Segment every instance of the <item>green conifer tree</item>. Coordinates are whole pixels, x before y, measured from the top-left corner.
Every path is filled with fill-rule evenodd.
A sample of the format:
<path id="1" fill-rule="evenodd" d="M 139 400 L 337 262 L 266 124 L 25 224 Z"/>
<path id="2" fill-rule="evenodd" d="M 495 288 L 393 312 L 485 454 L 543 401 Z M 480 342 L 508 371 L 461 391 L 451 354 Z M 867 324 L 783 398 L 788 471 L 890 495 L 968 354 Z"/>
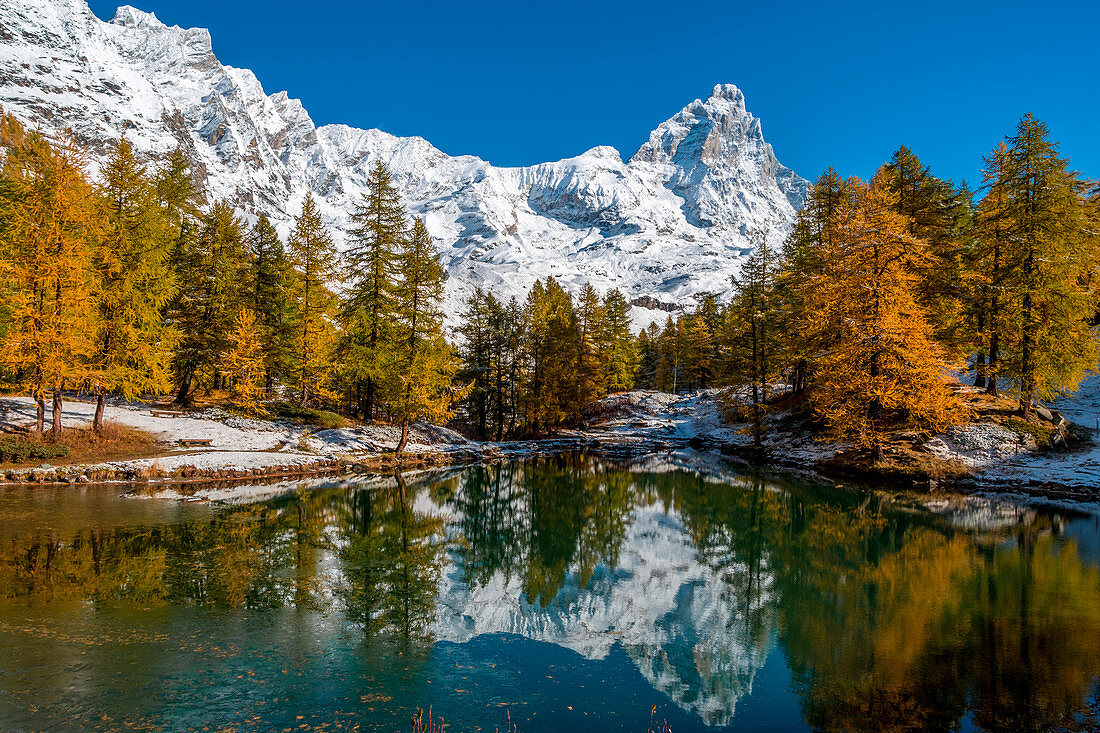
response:
<path id="1" fill-rule="evenodd" d="M 778 329 L 779 305 L 776 292 L 779 269 L 777 256 L 764 235 L 756 235 L 753 255 L 745 262 L 740 277 L 733 279 L 734 297 L 727 311 L 725 332 L 728 346 L 727 354 L 726 377 L 731 385 L 749 388 L 753 420 L 754 445 L 761 446 L 763 419 L 771 382 L 779 362 L 777 354 L 782 346 Z"/>
<path id="2" fill-rule="evenodd" d="M 176 378 L 176 402 L 181 405 L 190 404 L 197 386 L 196 378 L 206 373 L 208 388 L 215 389 L 222 385 L 223 376 L 219 371 L 220 358 L 229 351 L 228 338 L 233 329 L 233 321 L 247 295 L 247 288 L 242 288 L 241 283 L 248 283 L 248 255 L 243 238 L 241 223 L 227 202 L 218 201 L 202 216 L 194 236 L 183 236 L 173 256 L 178 284 L 177 292 L 167 309 L 169 321 L 181 336 L 172 360 Z"/>
<path id="3" fill-rule="evenodd" d="M 605 377 L 605 393 L 621 392 L 632 389 L 639 364 L 638 350 L 636 340 L 631 331 L 631 324 L 629 315 L 630 305 L 619 289 L 612 289 L 604 297 L 603 305 L 605 333 L 605 353 L 603 357 Z"/>
<path id="4" fill-rule="evenodd" d="M 276 231 L 262 213 L 249 233 L 249 245 L 252 257 L 251 274 L 252 307 L 257 315 L 257 328 L 264 357 L 264 392 L 269 399 L 274 393 L 276 381 L 288 381 L 297 370 L 297 347 L 298 321 L 294 294 L 300 287 L 291 264 Z"/>
<path id="5" fill-rule="evenodd" d="M 328 285 L 335 275 L 337 255 L 334 243 L 322 220 L 320 211 L 311 193 L 308 193 L 293 228 L 289 242 L 289 260 L 298 273 L 296 295 L 298 320 L 297 357 L 297 383 L 301 406 L 306 406 L 315 398 L 327 395 L 324 385 L 332 364 L 330 349 L 332 336 L 329 322 L 332 300 Z"/>
<path id="6" fill-rule="evenodd" d="M 458 333 L 462 336 L 460 355 L 462 365 L 458 377 L 471 386 L 466 402 L 466 411 L 478 437 L 483 439 L 488 433 L 492 395 L 492 365 L 493 331 L 491 302 L 496 300 L 478 286 L 466 301 L 466 307 L 462 314 Z"/>
<path id="7" fill-rule="evenodd" d="M 606 364 L 605 313 L 599 295 L 590 283 L 586 283 L 582 288 L 576 303 L 576 319 L 578 332 L 577 347 L 576 398 L 581 408 L 591 404 L 606 394 L 606 378 L 604 369 Z"/>
<path id="8" fill-rule="evenodd" d="M 371 170 L 366 191 L 350 217 L 353 224 L 346 253 L 346 280 L 349 284 L 341 315 L 344 331 L 341 347 L 347 376 L 353 383 L 359 414 L 367 420 L 373 419 L 377 387 L 386 377 L 387 347 L 395 338 L 390 332 L 395 316 L 395 273 L 398 253 L 405 242 L 408 227 L 402 202 L 387 166 L 379 159 Z"/>
<path id="9" fill-rule="evenodd" d="M 1087 187 L 1069 167 L 1068 160 L 1060 156 L 1057 144 L 1050 140 L 1047 125 L 1027 114 L 1018 124 L 1015 135 L 1009 138 L 1003 165 L 989 195 L 998 197 L 998 215 L 1004 236 L 1005 275 L 1002 290 L 1008 302 L 1012 345 L 1002 364 L 1002 372 L 1016 382 L 1021 413 L 1029 415 L 1036 397 L 1047 400 L 1059 391 L 1075 389 L 1085 374 L 1097 368 L 1097 337 L 1091 326 L 1094 298 L 1088 281 L 1096 261 L 1097 240 L 1087 203 Z"/>
<path id="10" fill-rule="evenodd" d="M 964 340 L 960 330 L 962 299 L 960 224 L 965 221 L 967 209 L 959 193 L 951 183 L 936 177 L 911 150 L 902 145 L 883 169 L 882 183 L 894 196 L 896 210 L 906 218 L 908 234 L 926 243 L 927 255 L 922 259 L 923 269 L 918 273 L 917 292 L 918 301 L 927 314 L 940 341 L 956 350 Z"/>
<path id="11" fill-rule="evenodd" d="M 174 294 L 175 284 L 170 258 L 173 242 L 171 221 L 158 201 L 154 182 L 137 159 L 129 142 L 123 138 L 102 170 L 100 193 L 104 230 L 94 254 L 94 261 L 97 272 L 98 329 L 92 365 L 91 386 L 98 399 L 93 425 L 97 432 L 101 429 L 107 391 L 116 392 L 128 400 L 147 392 L 161 393 L 171 388 L 170 360 L 179 335 L 163 318 L 162 311 Z"/>
<path id="12" fill-rule="evenodd" d="M 423 420 L 443 421 L 450 416 L 450 404 L 456 396 L 453 384 L 457 363 L 444 336 L 441 306 L 447 274 L 442 265 L 438 251 L 422 220 L 416 217 L 410 235 L 405 241 L 398 258 L 397 314 L 399 319 L 398 340 L 394 346 L 394 371 L 389 402 L 394 415 L 401 425 L 401 436 L 394 455 L 399 457 L 407 444 L 410 421 Z"/>

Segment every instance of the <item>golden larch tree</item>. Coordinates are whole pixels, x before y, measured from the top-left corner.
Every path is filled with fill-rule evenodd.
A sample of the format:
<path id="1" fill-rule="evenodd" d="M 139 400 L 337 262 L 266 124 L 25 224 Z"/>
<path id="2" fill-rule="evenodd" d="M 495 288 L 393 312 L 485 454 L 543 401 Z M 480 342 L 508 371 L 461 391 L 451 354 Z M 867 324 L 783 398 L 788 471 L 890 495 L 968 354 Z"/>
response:
<path id="1" fill-rule="evenodd" d="M 824 242 L 821 271 L 812 276 L 806 295 L 813 326 L 832 335 L 830 347 L 819 357 L 811 404 L 824 419 L 831 436 L 870 450 L 874 461 L 881 461 L 889 431 L 900 425 L 923 430 L 939 430 L 951 423 L 961 410 L 951 392 L 947 353 L 934 341 L 932 327 L 916 300 L 915 272 L 929 265 L 919 261 L 928 256 L 925 244 L 911 235 L 905 217 L 897 212 L 892 199 L 894 194 L 875 178 L 868 185 L 854 179 L 848 182 L 848 195 L 837 209 L 836 236 Z"/>
<path id="2" fill-rule="evenodd" d="M 21 387 L 37 402 L 37 433 L 44 432 L 45 393 L 53 391 L 53 435 L 61 433 L 62 389 L 80 387 L 86 380 L 97 327 L 91 252 L 101 230 L 93 189 L 83 175 L 84 155 L 67 132 L 54 145 L 39 132 L 28 132 L 10 115 L 0 121 L 0 148 L 3 152 L 2 222 L 0 228 L 0 259 L 10 290 L 11 324 L 7 331 L 0 357 L 5 365 L 21 375 Z"/>
<path id="3" fill-rule="evenodd" d="M 259 403 L 265 391 L 265 377 L 266 373 L 265 356 L 255 315 L 251 309 L 242 308 L 235 318 L 234 330 L 229 339 L 230 348 L 223 361 L 224 366 L 233 404 L 240 409 L 251 414 L 265 414 Z"/>
<path id="4" fill-rule="evenodd" d="M 103 233 L 94 251 L 93 260 L 98 276 L 96 287 L 99 320 L 89 378 L 97 403 L 93 427 L 98 432 L 101 428 L 107 391 L 116 392 L 128 400 L 148 392 L 165 392 L 172 386 L 171 357 L 177 341 L 176 331 L 165 320 L 162 311 L 175 292 L 175 281 L 169 259 L 173 239 L 169 218 L 157 199 L 154 181 L 137 159 L 129 142 L 122 138 L 103 169 L 100 190 Z"/>

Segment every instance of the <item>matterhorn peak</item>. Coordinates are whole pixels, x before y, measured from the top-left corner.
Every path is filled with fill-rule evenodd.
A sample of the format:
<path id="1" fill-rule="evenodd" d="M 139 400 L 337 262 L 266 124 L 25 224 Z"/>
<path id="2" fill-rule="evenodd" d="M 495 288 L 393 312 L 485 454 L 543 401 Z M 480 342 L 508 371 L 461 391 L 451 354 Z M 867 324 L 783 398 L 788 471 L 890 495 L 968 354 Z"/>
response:
<path id="1" fill-rule="evenodd" d="M 758 122 L 746 109 L 742 92 L 733 84 L 717 84 L 706 101 L 697 99 L 654 130 L 649 139 L 639 150 L 633 159 L 654 162 L 673 163 L 689 169 L 702 162 L 711 167 L 726 167 L 740 157 L 740 153 L 747 152 L 745 143 L 750 142 L 760 155 L 770 155 L 770 149 L 763 140 Z"/>
<path id="2" fill-rule="evenodd" d="M 422 139 L 332 124 L 317 128 L 299 100 L 283 92 L 268 95 L 252 71 L 224 66 L 213 53 L 209 30 L 165 25 L 153 14 L 125 5 L 107 23 L 94 16 L 84 0 L 0 0 L 0 29 L 10 31 L 0 46 L 0 105 L 26 123 L 49 130 L 67 125 L 94 154 L 109 150 L 124 131 L 139 155 L 155 155 L 177 147 L 185 151 L 209 198 L 232 201 L 247 218 L 265 214 L 285 237 L 306 193 L 313 193 L 340 243 L 352 227 L 348 215 L 364 193 L 374 160 L 389 165 L 410 214 L 424 218 L 449 272 L 446 312 L 460 314 L 463 300 L 476 287 L 491 288 L 498 297 L 523 299 L 535 280 L 551 276 L 573 291 L 588 283 L 601 291 L 619 287 L 630 300 L 689 306 L 704 293 L 724 294 L 750 247 L 747 231 L 765 231 L 775 240 L 786 235 L 809 184 L 777 162 L 736 85 L 720 84 L 661 124 L 633 158 L 624 162 L 616 149 L 601 145 L 569 159 L 516 168 L 494 166 L 473 156 L 449 156 Z M 639 307 L 633 318 L 638 328 L 668 317 L 667 312 Z"/>
<path id="3" fill-rule="evenodd" d="M 744 96 L 740 89 L 733 84 L 725 83 L 719 83 L 714 86 L 707 100 L 720 100 L 733 102 L 744 108 Z"/>

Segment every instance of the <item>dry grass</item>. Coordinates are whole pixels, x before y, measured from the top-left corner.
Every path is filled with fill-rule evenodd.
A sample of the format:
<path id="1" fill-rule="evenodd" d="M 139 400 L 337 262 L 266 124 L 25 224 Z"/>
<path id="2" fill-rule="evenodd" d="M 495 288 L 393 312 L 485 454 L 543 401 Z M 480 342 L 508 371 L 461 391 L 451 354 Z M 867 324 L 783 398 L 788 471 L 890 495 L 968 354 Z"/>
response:
<path id="1" fill-rule="evenodd" d="M 889 442 L 884 448 L 884 460 L 873 463 L 869 450 L 851 449 L 840 453 L 819 465 L 825 472 L 860 480 L 922 484 L 929 481 L 948 482 L 961 480 L 971 475 L 971 470 L 963 461 L 939 458 L 923 451 L 914 450 L 911 441 L 906 439 L 898 439 Z"/>
<path id="2" fill-rule="evenodd" d="M 97 434 L 90 428 L 65 428 L 57 440 L 49 431 L 43 437 L 43 442 L 63 445 L 69 448 L 68 456 L 48 460 L 51 465 L 67 465 L 136 459 L 164 455 L 165 451 L 148 433 L 122 425 L 108 422 L 103 424 L 101 433 Z M 23 463 L 2 465 L 15 468 L 35 466 L 44 462 L 40 459 Z"/>

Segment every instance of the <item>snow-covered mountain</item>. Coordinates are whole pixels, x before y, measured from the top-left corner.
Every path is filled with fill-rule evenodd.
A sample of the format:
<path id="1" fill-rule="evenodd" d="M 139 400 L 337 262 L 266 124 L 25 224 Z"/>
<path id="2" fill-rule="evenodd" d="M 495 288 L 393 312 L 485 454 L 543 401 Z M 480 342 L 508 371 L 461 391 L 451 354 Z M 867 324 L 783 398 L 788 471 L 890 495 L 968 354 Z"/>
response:
<path id="1" fill-rule="evenodd" d="M 526 598 L 521 578 L 497 572 L 485 583 L 474 586 L 464 582 L 461 563 L 455 562 L 445 569 L 439 587 L 437 617 L 431 631 L 439 639 L 462 644 L 482 634 L 509 633 L 571 649 L 587 659 L 603 659 L 619 644 L 653 688 L 664 693 L 682 709 L 698 714 L 708 726 L 726 726 L 734 719 L 738 700 L 751 692 L 756 675 L 770 653 L 777 624 L 777 601 L 766 565 L 759 581 L 763 590 L 748 603 L 726 582 L 730 575 L 750 571 L 740 562 L 719 571 L 701 562 L 691 536 L 677 514 L 658 502 L 635 508 L 614 567 L 601 564 L 584 583 L 579 568 L 569 567 L 563 586 L 545 606 Z M 429 515 L 445 515 L 444 509 L 421 497 L 417 508 Z"/>
<path id="2" fill-rule="evenodd" d="M 214 55 L 208 30 L 167 27 L 152 14 L 124 5 L 109 23 L 97 19 L 83 0 L 0 0 L 0 105 L 25 121 L 51 132 L 68 126 L 93 152 L 103 152 L 124 133 L 140 152 L 155 154 L 183 145 L 211 196 L 229 199 L 247 216 L 265 213 L 285 232 L 308 190 L 323 201 L 323 212 L 339 235 L 347 225 L 347 213 L 364 189 L 368 171 L 379 157 L 391 167 L 411 213 L 424 217 L 450 273 L 449 312 L 456 313 L 462 297 L 478 284 L 500 296 L 523 295 L 536 278 L 552 275 L 572 289 L 588 281 L 601 290 L 613 286 L 651 305 L 689 304 L 704 292 L 725 293 L 750 245 L 748 234 L 758 230 L 777 240 L 785 235 L 807 191 L 807 182 L 779 163 L 736 86 L 718 84 L 705 101 L 696 100 L 658 127 L 628 162 L 612 147 L 597 147 L 571 159 L 518 168 L 498 167 L 473 156 L 449 156 L 419 137 L 406 138 L 339 125 L 316 127 L 301 103 L 281 91 L 267 96 L 253 72 L 222 65 Z M 635 309 L 635 322 L 666 316 L 659 310 Z"/>

